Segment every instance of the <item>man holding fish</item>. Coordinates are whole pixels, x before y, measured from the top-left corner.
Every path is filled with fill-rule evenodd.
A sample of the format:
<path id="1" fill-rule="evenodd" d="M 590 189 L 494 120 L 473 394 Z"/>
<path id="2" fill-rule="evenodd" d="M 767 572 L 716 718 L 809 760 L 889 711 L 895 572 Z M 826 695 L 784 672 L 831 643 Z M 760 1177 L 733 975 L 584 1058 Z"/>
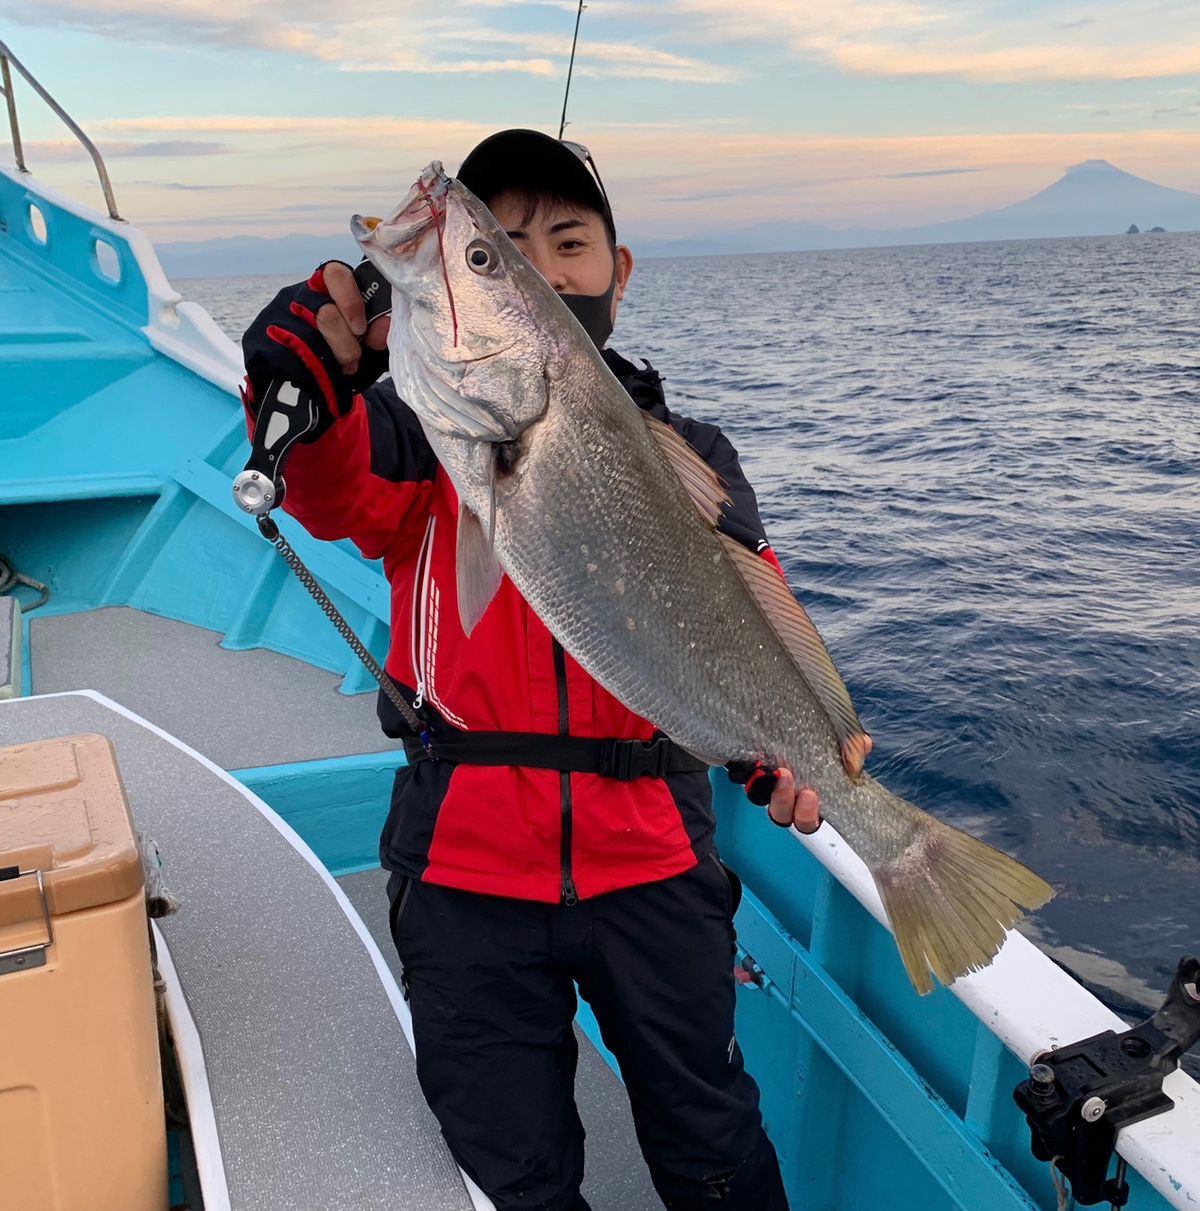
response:
<path id="1" fill-rule="evenodd" d="M 583 1132 L 574 1103 L 576 986 L 588 1002 L 621 1069 L 652 1182 L 667 1208 L 777 1211 L 788 1206 L 774 1150 L 762 1130 L 757 1091 L 733 1038 L 735 879 L 716 861 L 707 765 L 733 763 L 781 827 L 816 828 L 821 804 L 876 873 L 910 975 L 921 991 L 989 961 L 1018 911 L 1050 890 L 1017 864 L 897 799 L 861 771 L 870 743 L 814 627 L 784 585 L 734 450 L 718 429 L 669 411 L 658 374 L 605 348 L 633 266 L 587 151 L 530 131 L 504 131 L 478 145 L 452 180 L 432 164 L 388 221 L 355 219 L 354 234 L 394 288 L 392 320 L 368 323 L 351 269 L 334 261 L 278 296 L 245 335 L 249 416 L 273 381 L 289 380 L 318 401 L 321 419 L 289 461 L 286 507 L 317 538 L 351 538 L 368 558 L 381 558 L 392 589 L 392 639 L 386 669 L 425 724 L 418 737 L 381 694 L 383 730 L 404 741 L 411 763 L 399 772 L 380 851 L 416 1034 L 418 1077 L 456 1158 L 501 1209 L 582 1210 Z"/>

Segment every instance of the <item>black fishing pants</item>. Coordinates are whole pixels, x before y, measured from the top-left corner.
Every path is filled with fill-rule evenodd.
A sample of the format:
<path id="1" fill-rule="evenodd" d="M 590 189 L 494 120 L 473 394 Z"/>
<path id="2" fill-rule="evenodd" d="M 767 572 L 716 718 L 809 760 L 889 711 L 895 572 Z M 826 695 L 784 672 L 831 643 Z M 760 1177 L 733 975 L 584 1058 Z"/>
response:
<path id="1" fill-rule="evenodd" d="M 662 1202 L 672 1211 L 788 1211 L 775 1151 L 762 1130 L 757 1087 L 745 1070 L 734 1035 L 733 887 L 713 856 L 683 875 L 565 906 L 465 893 L 392 875 L 392 926 L 413 1018 L 419 1082 L 456 1159 L 502 1211 L 589 1211 L 581 1193 L 584 1133 L 574 1101 L 576 984 L 596 1016 L 606 1045 L 617 1058 L 630 1100 L 639 1143 Z"/>

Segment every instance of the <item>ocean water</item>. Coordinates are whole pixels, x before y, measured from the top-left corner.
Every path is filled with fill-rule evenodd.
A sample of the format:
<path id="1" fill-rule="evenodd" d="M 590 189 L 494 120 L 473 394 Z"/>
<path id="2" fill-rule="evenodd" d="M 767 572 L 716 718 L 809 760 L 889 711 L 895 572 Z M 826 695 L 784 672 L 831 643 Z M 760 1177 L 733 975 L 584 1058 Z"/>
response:
<path id="1" fill-rule="evenodd" d="M 897 793 L 1019 856 L 1057 886 L 1059 895 L 1028 924 L 1028 934 L 1113 1004 L 1131 1013 L 1160 1001 L 1180 957 L 1200 944 L 1200 235 L 1166 235 L 663 260 L 638 264 L 611 344 L 629 357 L 646 357 L 662 372 L 673 408 L 721 424 L 738 448 L 783 568 L 827 640 L 876 745 L 870 770 Z M 177 283 L 235 337 L 286 278 L 196 279 Z"/>

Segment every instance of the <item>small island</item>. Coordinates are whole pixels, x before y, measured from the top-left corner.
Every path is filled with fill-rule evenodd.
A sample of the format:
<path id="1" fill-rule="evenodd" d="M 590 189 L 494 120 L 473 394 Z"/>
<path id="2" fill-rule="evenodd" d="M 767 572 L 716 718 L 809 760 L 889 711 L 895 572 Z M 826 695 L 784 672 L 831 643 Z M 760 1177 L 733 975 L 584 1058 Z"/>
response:
<path id="1" fill-rule="evenodd" d="M 1133 235 L 1140 234 L 1140 230 L 1136 224 L 1131 224 L 1127 230 L 1125 234 Z"/>

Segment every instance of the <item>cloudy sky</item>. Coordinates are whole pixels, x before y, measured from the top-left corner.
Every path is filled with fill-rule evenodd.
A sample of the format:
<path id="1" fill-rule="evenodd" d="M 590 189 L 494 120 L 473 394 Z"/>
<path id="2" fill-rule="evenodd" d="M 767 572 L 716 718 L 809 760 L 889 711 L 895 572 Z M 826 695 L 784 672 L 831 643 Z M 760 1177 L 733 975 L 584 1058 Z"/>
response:
<path id="1" fill-rule="evenodd" d="M 591 0 L 584 12 L 569 111 L 569 134 L 593 148 L 626 236 L 683 236 L 732 224 L 788 217 L 834 226 L 894 227 L 959 217 L 1020 199 L 1054 181 L 1068 164 L 1095 157 L 1172 187 L 1200 192 L 1200 4 L 1186 0 Z M 431 158 L 453 168 L 476 140 L 500 126 L 526 125 L 556 133 L 575 13 L 573 0 L 391 0 L 378 6 L 314 0 L 0 0 L 0 36 L 106 151 L 122 211 L 161 239 L 342 230 L 349 213 L 387 210 Z M 99 197 L 86 164 L 26 88 L 17 85 L 28 159 L 40 177 L 87 198 Z"/>

